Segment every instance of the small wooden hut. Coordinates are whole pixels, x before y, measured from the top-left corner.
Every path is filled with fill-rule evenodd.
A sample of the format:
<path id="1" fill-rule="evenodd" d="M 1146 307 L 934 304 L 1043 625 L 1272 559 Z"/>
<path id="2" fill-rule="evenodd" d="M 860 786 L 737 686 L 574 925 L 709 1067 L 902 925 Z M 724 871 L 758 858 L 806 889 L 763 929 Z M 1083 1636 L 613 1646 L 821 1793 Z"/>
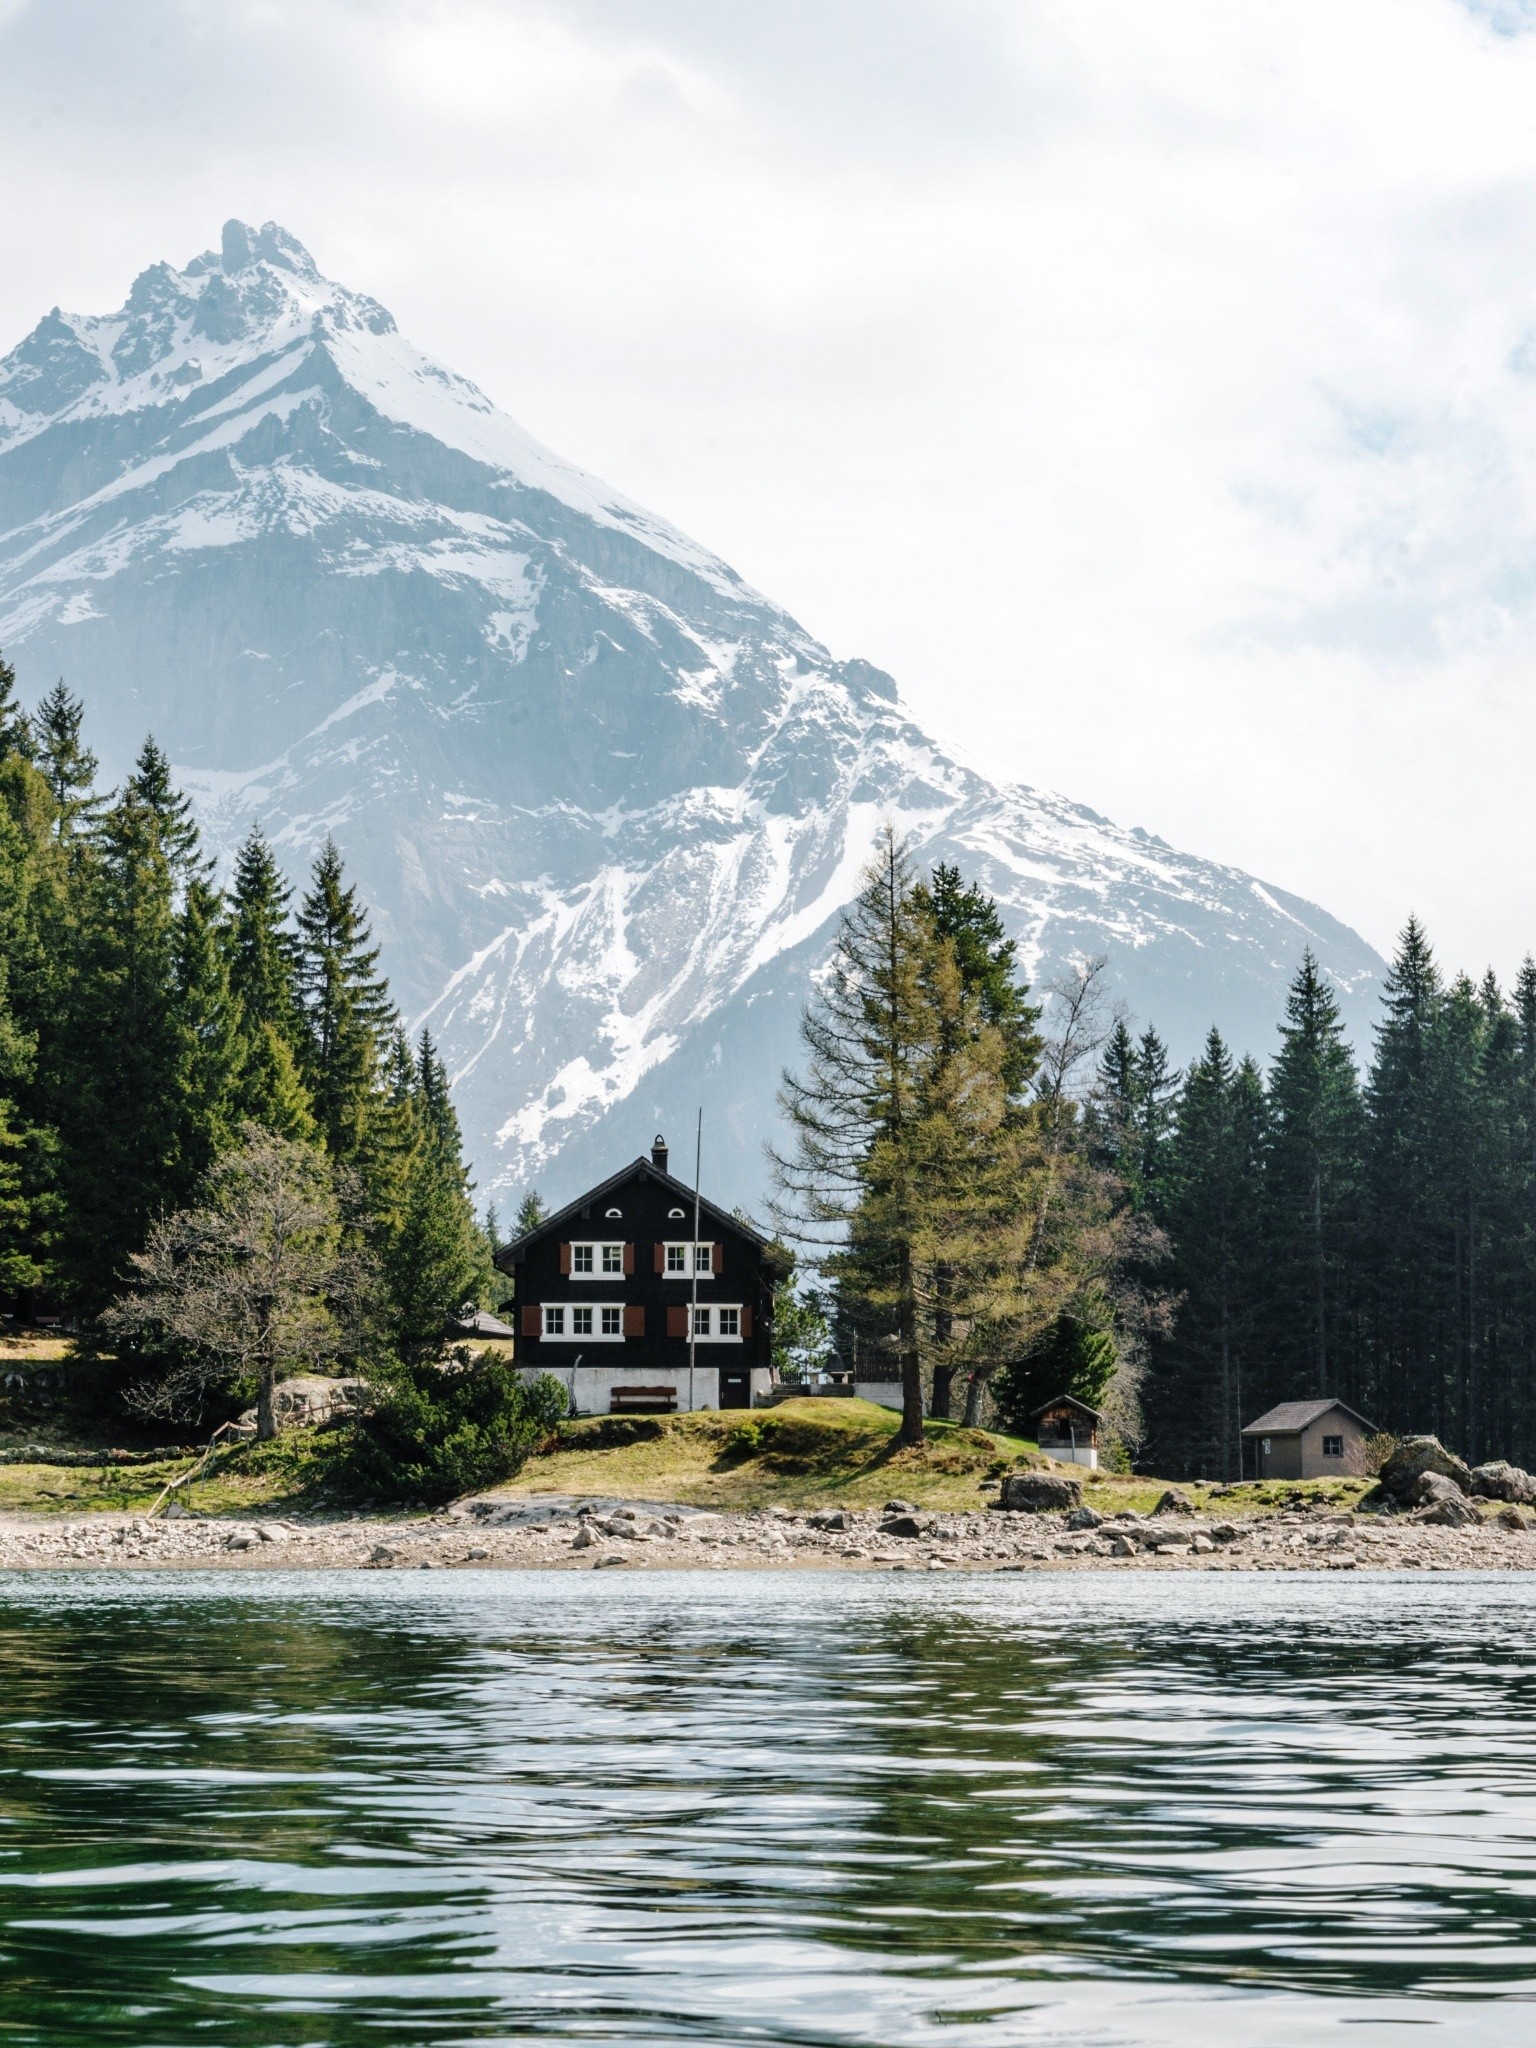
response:
<path id="1" fill-rule="evenodd" d="M 1097 1469 L 1101 1414 L 1071 1395 L 1062 1395 L 1042 1405 L 1032 1417 L 1036 1438 L 1041 1451 L 1056 1459 Z"/>

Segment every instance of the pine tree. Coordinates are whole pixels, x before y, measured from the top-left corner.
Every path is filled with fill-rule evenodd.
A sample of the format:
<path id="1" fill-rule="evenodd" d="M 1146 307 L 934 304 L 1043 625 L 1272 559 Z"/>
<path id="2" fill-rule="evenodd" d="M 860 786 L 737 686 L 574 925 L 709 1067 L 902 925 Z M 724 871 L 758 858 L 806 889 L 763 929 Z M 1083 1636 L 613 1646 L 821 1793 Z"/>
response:
<path id="1" fill-rule="evenodd" d="M 442 1346 L 445 1320 L 465 1302 L 480 1299 L 488 1280 L 485 1240 L 475 1220 L 457 1120 L 450 1098 L 446 1072 L 428 1032 L 422 1032 L 415 1063 L 419 1078 L 415 1106 L 419 1138 L 407 1170 L 403 1213 L 386 1258 L 386 1283 L 392 1304 L 394 1345 L 403 1359 L 417 1360 L 434 1355 Z"/>
<path id="2" fill-rule="evenodd" d="M 773 1155 L 779 1190 L 777 1211 L 789 1234 L 818 1249 L 837 1279 L 841 1301 L 863 1313 L 870 1338 L 889 1345 L 903 1388 L 903 1418 L 897 1441 L 906 1446 L 924 1439 L 924 1397 L 918 1266 L 929 1188 L 922 1174 L 924 1092 L 935 1043 L 929 975 L 936 940 L 929 920 L 914 901 L 914 878 L 907 849 L 888 826 L 864 875 L 860 893 L 842 918 L 830 974 L 801 1017 L 808 1068 L 804 1080 L 786 1072 L 780 1100 L 797 1146 L 793 1156 Z"/>
<path id="3" fill-rule="evenodd" d="M 1008 938 L 996 903 L 979 886 L 963 884 L 958 867 L 941 863 L 933 872 L 930 884 L 917 884 L 913 893 L 915 906 L 928 917 L 937 936 L 951 945 L 964 986 L 976 996 L 981 1017 L 1002 1035 L 1004 1046 L 1003 1078 L 1011 1102 L 1021 1101 L 1037 1072 L 1042 1045 L 1037 1028 L 1042 1012 L 1027 1001 L 1029 990 L 1018 978 L 1016 943 Z"/>
<path id="4" fill-rule="evenodd" d="M 1367 1096 L 1370 1115 L 1368 1164 L 1370 1301 L 1376 1418 L 1391 1427 L 1448 1431 L 1451 1370 L 1444 1310 L 1448 1262 L 1440 1184 L 1442 1146 L 1437 1120 L 1441 1074 L 1443 988 L 1429 943 L 1417 919 L 1410 918 L 1387 978 Z"/>
<path id="5" fill-rule="evenodd" d="M 207 871 L 208 864 L 202 859 L 200 836 L 189 798 L 174 787 L 169 762 L 152 736 L 146 738 L 124 792 L 126 796 L 142 803 L 156 816 L 162 849 L 175 877 L 184 886 Z"/>
<path id="6" fill-rule="evenodd" d="M 1266 1205 L 1270 1242 L 1266 1351 L 1271 1381 L 1264 1393 L 1276 1400 L 1361 1394 L 1356 1385 L 1360 1186 L 1365 1133 L 1357 1076 L 1334 994 L 1308 948 L 1288 994 L 1280 1049 L 1270 1076 Z"/>
<path id="7" fill-rule="evenodd" d="M 105 1301 L 125 1270 L 129 1254 L 143 1243 L 150 1219 L 177 1194 L 182 1131 L 177 1087 L 183 1048 L 177 1017 L 173 883 L 154 813 L 135 797 L 125 797 L 103 818 L 96 837 L 99 856 L 81 881 L 58 1026 L 54 1067 L 62 1191 L 66 1202 L 60 1245 L 61 1278 L 70 1299 L 89 1315 Z"/>
<path id="8" fill-rule="evenodd" d="M 521 1198 L 516 1215 L 515 1238 L 519 1238 L 538 1228 L 550 1213 L 538 1190 L 530 1189 Z"/>
<path id="9" fill-rule="evenodd" d="M 223 907 L 220 898 L 202 877 L 193 875 L 174 923 L 174 999 L 178 1054 L 173 1084 L 179 1127 L 173 1200 L 186 1200 L 220 1155 L 235 1145 L 245 1110 L 245 1050 L 240 1029 L 239 1006 L 231 991 L 222 940 Z M 174 866 L 173 854 L 167 851 L 167 866 Z"/>
<path id="10" fill-rule="evenodd" d="M 60 679 L 44 698 L 32 721 L 36 758 L 52 796 L 55 812 L 55 835 L 63 840 L 95 819 L 99 805 L 93 794 L 98 758 L 84 746 L 82 738 L 84 707 Z"/>
<path id="11" fill-rule="evenodd" d="M 1218 1031 L 1211 1029 L 1202 1057 L 1190 1066 L 1180 1096 L 1167 1170 L 1164 1218 L 1173 1249 L 1168 1283 L 1181 1302 L 1175 1329 L 1155 1342 L 1144 1394 L 1148 1428 L 1147 1454 L 1157 1469 L 1185 1476 L 1240 1477 L 1244 1391 L 1255 1385 L 1265 1256 L 1263 1221 L 1267 1109 L 1261 1076 L 1251 1059 L 1236 1067 Z"/>
<path id="12" fill-rule="evenodd" d="M 1120 1181 L 1133 1212 L 1159 1213 L 1167 1151 L 1172 1133 L 1180 1074 L 1171 1068 L 1167 1050 L 1155 1028 L 1149 1026 L 1137 1042 L 1123 1017 L 1117 1019 L 1103 1044 L 1090 1107 L 1089 1132 L 1099 1156 Z"/>
<path id="13" fill-rule="evenodd" d="M 332 1158 L 345 1165 L 355 1161 L 362 1152 L 371 1100 L 395 1015 L 384 980 L 377 973 L 378 949 L 370 944 L 369 925 L 354 888 L 345 885 L 342 861 L 333 841 L 328 841 L 314 864 L 311 887 L 300 908 L 298 982 L 304 1029 L 302 1069 L 321 1135 Z"/>
<path id="14" fill-rule="evenodd" d="M 248 1031 L 268 1024 L 297 1052 L 303 1038 L 298 991 L 298 944 L 288 924 L 292 892 L 259 828 L 253 827 L 237 856 L 227 940 L 230 959 L 230 980 Z"/>
<path id="15" fill-rule="evenodd" d="M 35 758 L 35 738 L 30 721 L 17 700 L 15 669 L 0 656 L 0 762 L 15 757 L 30 762 Z"/>

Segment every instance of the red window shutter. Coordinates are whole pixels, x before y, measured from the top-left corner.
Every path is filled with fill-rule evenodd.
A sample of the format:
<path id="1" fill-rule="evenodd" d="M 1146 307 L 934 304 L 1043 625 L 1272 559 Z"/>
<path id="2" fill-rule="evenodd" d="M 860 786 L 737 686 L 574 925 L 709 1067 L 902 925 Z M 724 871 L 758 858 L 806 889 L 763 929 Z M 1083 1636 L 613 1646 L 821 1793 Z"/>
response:
<path id="1" fill-rule="evenodd" d="M 711 1270 L 716 1276 L 723 1271 L 723 1246 L 718 1240 L 711 1245 Z"/>
<path id="2" fill-rule="evenodd" d="M 688 1334 L 688 1308 L 686 1304 L 675 1304 L 667 1306 L 667 1337 L 687 1339 Z"/>
<path id="3" fill-rule="evenodd" d="M 570 1242 L 562 1242 L 560 1246 L 560 1271 L 563 1276 L 569 1276 L 572 1268 L 572 1250 Z"/>
<path id="4" fill-rule="evenodd" d="M 521 1310 L 521 1332 L 524 1337 L 537 1337 L 541 1335 L 542 1327 L 541 1307 L 535 1304 L 524 1304 Z"/>
<path id="5" fill-rule="evenodd" d="M 627 1304 L 623 1311 L 623 1333 L 626 1338 L 634 1337 L 643 1338 L 645 1334 L 645 1310 L 642 1304 Z"/>
<path id="6" fill-rule="evenodd" d="M 633 1243 L 625 1243 L 623 1250 L 623 1273 L 627 1276 L 633 1276 L 635 1269 L 635 1247 Z"/>
<path id="7" fill-rule="evenodd" d="M 750 1337 L 752 1328 L 752 1308 L 748 1305 L 744 1305 L 740 1312 L 740 1334 L 743 1339 Z"/>
<path id="8" fill-rule="evenodd" d="M 665 1246 L 663 1242 L 659 1242 L 654 1245 L 654 1272 L 659 1275 L 663 1274 L 665 1269 Z"/>

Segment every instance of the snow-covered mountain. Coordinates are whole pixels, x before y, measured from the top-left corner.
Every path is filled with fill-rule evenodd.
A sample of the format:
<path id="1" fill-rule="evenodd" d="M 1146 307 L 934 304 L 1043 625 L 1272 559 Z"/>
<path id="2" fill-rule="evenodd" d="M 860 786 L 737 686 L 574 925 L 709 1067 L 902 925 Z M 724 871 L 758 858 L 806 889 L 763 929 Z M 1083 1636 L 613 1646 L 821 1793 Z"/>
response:
<path id="1" fill-rule="evenodd" d="M 761 1149 L 801 1000 L 882 818 L 895 819 L 928 858 L 954 858 L 1000 900 L 1037 980 L 1076 951 L 1108 952 L 1118 993 L 1186 1054 L 1215 1020 L 1239 1047 L 1269 1052 L 1287 980 L 1309 942 L 1360 1019 L 1382 965 L 1363 940 L 1315 907 L 1031 787 L 997 784 L 946 754 L 901 707 L 892 679 L 860 661 L 840 661 L 703 547 L 536 444 L 469 383 L 412 348 L 381 305 L 325 279 L 292 235 L 230 222 L 218 251 L 143 272 L 120 312 L 98 318 L 51 313 L 0 364 L 0 643 L 35 697 L 61 672 L 87 697 L 93 741 L 116 773 L 152 730 L 227 849 L 259 818 L 297 875 L 329 831 L 365 890 L 401 1005 L 442 1037 L 482 1187 L 565 1193 L 666 1125 L 678 1142 L 702 1101 L 714 1188 L 749 1201 L 762 1191 Z"/>

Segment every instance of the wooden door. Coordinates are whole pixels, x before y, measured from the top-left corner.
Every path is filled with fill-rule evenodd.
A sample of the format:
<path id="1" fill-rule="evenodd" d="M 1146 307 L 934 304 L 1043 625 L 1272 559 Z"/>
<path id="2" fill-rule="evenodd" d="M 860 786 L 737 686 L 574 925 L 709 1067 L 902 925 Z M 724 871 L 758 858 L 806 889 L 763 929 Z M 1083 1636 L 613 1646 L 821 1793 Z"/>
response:
<path id="1" fill-rule="evenodd" d="M 751 1407 L 750 1367 L 745 1364 L 738 1366 L 721 1366 L 719 1370 L 719 1401 L 721 1409 L 745 1409 Z"/>

